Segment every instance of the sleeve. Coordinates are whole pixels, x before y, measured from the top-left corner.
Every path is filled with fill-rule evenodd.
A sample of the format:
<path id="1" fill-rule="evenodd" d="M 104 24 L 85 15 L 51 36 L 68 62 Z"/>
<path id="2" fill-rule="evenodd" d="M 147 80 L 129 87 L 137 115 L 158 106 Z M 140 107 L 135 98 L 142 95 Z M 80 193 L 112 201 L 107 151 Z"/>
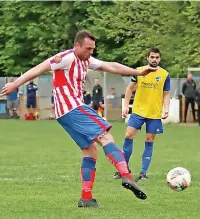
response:
<path id="1" fill-rule="evenodd" d="M 72 53 L 59 53 L 50 58 L 48 60 L 49 63 L 52 71 L 57 70 L 61 70 L 69 68 L 74 60 L 74 54 Z"/>
<path id="2" fill-rule="evenodd" d="M 182 92 L 184 95 L 187 85 L 186 87 L 186 83 L 184 81 L 182 88 Z"/>
<path id="3" fill-rule="evenodd" d="M 196 90 L 196 82 L 194 82 L 194 90 Z"/>
<path id="4" fill-rule="evenodd" d="M 170 77 L 168 73 L 168 76 L 167 76 L 165 81 L 163 90 L 165 91 L 169 91 L 170 89 Z"/>
<path id="5" fill-rule="evenodd" d="M 90 104 L 92 99 L 90 93 L 87 95 L 88 97 L 89 102 Z"/>
<path id="6" fill-rule="evenodd" d="M 133 83 L 137 83 L 138 79 L 137 76 L 132 76 L 131 79 L 132 84 Z"/>
<path id="7" fill-rule="evenodd" d="M 100 86 L 99 92 L 101 97 L 103 96 L 103 88 Z"/>
<path id="8" fill-rule="evenodd" d="M 99 60 L 94 58 L 95 57 L 90 57 L 89 62 L 89 67 L 88 65 L 89 69 L 95 70 L 99 68 L 99 66 L 100 68 L 103 62 Z"/>

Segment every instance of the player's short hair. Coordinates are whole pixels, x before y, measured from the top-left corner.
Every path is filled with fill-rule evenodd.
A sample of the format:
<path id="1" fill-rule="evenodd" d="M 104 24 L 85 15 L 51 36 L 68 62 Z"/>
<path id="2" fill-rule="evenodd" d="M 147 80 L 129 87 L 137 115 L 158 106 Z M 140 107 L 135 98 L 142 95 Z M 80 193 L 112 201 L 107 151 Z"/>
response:
<path id="1" fill-rule="evenodd" d="M 151 48 L 148 52 L 147 57 L 151 56 L 150 55 L 150 53 L 159 53 L 161 56 L 160 50 L 157 48 Z"/>
<path id="2" fill-rule="evenodd" d="M 87 38 L 88 38 L 94 41 L 96 40 L 95 36 L 90 32 L 87 30 L 82 30 L 77 32 L 75 37 L 74 42 L 77 42 L 81 44 L 84 39 Z"/>

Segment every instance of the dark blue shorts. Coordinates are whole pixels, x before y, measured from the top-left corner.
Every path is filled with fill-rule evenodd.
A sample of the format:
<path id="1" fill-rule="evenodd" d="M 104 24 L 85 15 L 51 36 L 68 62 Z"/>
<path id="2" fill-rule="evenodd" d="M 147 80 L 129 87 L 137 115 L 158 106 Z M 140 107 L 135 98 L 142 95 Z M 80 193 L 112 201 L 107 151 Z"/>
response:
<path id="1" fill-rule="evenodd" d="M 27 98 L 27 102 L 26 107 L 28 108 L 32 108 L 30 107 L 35 108 L 36 108 L 36 98 Z"/>
<path id="2" fill-rule="evenodd" d="M 163 133 L 163 128 L 161 119 L 153 119 L 145 118 L 136 114 L 132 113 L 128 121 L 128 126 L 133 127 L 138 130 L 142 130 L 141 129 L 144 123 L 146 123 L 146 133 L 157 134 Z"/>
<path id="3" fill-rule="evenodd" d="M 105 131 L 108 131 L 112 126 L 106 121 L 96 113 L 97 112 L 87 105 L 82 105 L 73 110 L 61 117 L 56 120 L 60 123 L 60 124 L 68 133 L 81 149 L 86 148 L 91 145 L 98 136 Z"/>

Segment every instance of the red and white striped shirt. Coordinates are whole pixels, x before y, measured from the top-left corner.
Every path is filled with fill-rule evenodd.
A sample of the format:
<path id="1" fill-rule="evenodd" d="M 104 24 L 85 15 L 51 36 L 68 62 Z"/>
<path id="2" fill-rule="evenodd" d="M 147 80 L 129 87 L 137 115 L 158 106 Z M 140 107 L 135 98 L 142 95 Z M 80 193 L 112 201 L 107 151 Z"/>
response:
<path id="1" fill-rule="evenodd" d="M 85 83 L 86 79 L 87 73 L 88 68 L 94 70 L 100 67 L 103 62 L 99 60 L 91 57 L 86 61 L 81 61 L 75 54 L 73 50 L 69 50 L 60 53 L 48 59 L 50 65 L 53 72 L 53 87 L 54 97 L 55 111 L 56 119 L 66 114 L 79 106 L 84 104 L 83 99 L 83 87 Z"/>

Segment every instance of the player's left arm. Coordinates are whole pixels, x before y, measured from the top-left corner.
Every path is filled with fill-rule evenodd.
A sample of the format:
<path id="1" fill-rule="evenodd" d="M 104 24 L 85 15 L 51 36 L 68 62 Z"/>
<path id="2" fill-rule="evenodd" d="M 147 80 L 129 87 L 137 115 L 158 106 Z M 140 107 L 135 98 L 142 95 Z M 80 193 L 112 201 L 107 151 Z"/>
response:
<path id="1" fill-rule="evenodd" d="M 168 75 L 165 81 L 164 87 L 163 90 L 163 101 L 164 111 L 162 119 L 166 119 L 167 118 L 169 114 L 170 98 L 170 92 L 169 94 L 170 88 L 170 76 Z"/>
<path id="2" fill-rule="evenodd" d="M 101 61 L 92 57 L 90 57 L 90 62 L 89 67 L 90 69 L 102 71 L 111 73 L 115 74 L 126 75 L 134 76 L 135 75 L 146 75 L 151 72 L 157 71 L 157 68 L 153 68 L 149 66 L 147 66 L 141 70 L 134 69 L 116 62 L 107 62 Z"/>

